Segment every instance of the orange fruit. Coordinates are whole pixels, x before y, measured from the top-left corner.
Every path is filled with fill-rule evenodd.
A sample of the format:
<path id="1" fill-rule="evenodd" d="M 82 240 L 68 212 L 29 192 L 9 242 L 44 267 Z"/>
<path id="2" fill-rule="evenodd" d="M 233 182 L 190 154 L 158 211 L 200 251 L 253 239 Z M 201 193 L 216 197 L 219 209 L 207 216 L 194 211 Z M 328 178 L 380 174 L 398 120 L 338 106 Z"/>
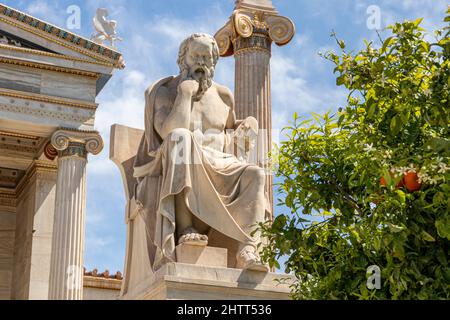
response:
<path id="1" fill-rule="evenodd" d="M 413 192 L 418 191 L 421 189 L 421 184 L 419 183 L 419 179 L 417 173 L 413 172 L 409 172 L 403 177 L 404 184 L 409 192 Z"/>

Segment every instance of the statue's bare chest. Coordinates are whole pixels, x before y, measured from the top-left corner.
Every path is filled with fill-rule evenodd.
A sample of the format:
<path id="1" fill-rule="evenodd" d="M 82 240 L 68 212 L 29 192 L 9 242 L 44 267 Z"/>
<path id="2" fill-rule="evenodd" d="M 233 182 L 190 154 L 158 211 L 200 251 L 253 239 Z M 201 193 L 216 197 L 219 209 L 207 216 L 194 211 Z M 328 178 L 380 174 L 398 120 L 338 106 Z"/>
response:
<path id="1" fill-rule="evenodd" d="M 201 101 L 194 103 L 191 113 L 191 130 L 193 131 L 198 128 L 200 123 L 203 132 L 212 129 L 222 131 L 225 129 L 226 123 L 229 115 L 230 107 L 225 104 L 217 92 L 211 92 L 205 94 Z"/>

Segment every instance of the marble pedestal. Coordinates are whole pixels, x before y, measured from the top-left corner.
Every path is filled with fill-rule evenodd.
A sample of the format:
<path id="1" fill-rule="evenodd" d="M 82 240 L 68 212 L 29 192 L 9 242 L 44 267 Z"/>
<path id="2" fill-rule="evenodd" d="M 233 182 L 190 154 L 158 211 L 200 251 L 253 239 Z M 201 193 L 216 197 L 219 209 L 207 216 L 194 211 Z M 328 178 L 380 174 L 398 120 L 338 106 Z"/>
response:
<path id="1" fill-rule="evenodd" d="M 228 250 L 223 248 L 219 248 L 206 246 L 202 246 L 186 244 L 181 244 L 176 247 L 176 251 L 177 261 L 180 263 L 200 265 L 207 266 L 216 267 L 220 267 L 227 268 L 227 258 Z"/>
<path id="2" fill-rule="evenodd" d="M 142 284 L 138 290 L 133 290 L 134 295 L 126 295 L 121 298 L 125 300 L 290 300 L 290 294 L 289 285 L 294 279 L 292 276 L 235 269 L 178 263 L 168 263 L 156 272 L 152 278 Z"/>

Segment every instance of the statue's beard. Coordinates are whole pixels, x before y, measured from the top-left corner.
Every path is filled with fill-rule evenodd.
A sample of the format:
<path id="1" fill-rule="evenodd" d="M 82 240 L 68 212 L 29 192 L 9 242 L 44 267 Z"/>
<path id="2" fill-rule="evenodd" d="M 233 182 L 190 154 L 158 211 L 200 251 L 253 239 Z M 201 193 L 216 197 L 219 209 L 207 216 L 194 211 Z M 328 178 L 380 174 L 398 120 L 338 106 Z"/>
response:
<path id="1" fill-rule="evenodd" d="M 215 73 L 214 67 L 209 68 L 205 67 L 199 67 L 195 68 L 187 68 L 182 74 L 182 81 L 191 79 L 197 81 L 199 84 L 199 88 L 198 92 L 194 96 L 194 101 L 200 101 L 209 88 L 211 88 L 213 83 L 214 71 Z"/>

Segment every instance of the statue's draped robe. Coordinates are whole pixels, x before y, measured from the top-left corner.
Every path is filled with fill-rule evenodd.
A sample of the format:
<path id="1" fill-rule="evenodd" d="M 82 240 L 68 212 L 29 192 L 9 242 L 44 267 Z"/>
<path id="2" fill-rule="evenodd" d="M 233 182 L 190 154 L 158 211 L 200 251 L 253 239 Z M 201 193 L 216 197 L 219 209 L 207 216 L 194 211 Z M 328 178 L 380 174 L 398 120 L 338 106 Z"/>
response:
<path id="1" fill-rule="evenodd" d="M 145 128 L 145 134 L 141 142 L 134 166 L 134 174 L 139 182 L 136 189 L 135 199 L 143 208 L 144 219 L 146 223 L 150 262 L 155 270 L 165 263 L 171 261 L 175 261 L 175 231 L 176 227 L 175 196 L 185 190 L 185 196 L 186 205 L 195 216 L 209 226 L 223 234 L 241 243 L 255 244 L 255 239 L 249 236 L 254 226 L 250 226 L 248 221 L 254 219 L 255 215 L 253 203 L 261 200 L 261 196 L 256 194 L 257 189 L 247 182 L 242 184 L 242 177 L 247 168 L 256 166 L 239 161 L 235 156 L 201 146 L 190 130 L 177 130 L 163 141 L 154 128 L 154 106 L 158 89 L 174 78 L 170 77 L 159 81 L 146 91 Z M 262 216 L 256 218 L 261 222 L 270 216 L 270 206 L 265 194 Z M 184 161 L 177 160 L 181 150 L 184 155 Z M 175 134 L 182 137 L 181 140 L 174 138 Z"/>

